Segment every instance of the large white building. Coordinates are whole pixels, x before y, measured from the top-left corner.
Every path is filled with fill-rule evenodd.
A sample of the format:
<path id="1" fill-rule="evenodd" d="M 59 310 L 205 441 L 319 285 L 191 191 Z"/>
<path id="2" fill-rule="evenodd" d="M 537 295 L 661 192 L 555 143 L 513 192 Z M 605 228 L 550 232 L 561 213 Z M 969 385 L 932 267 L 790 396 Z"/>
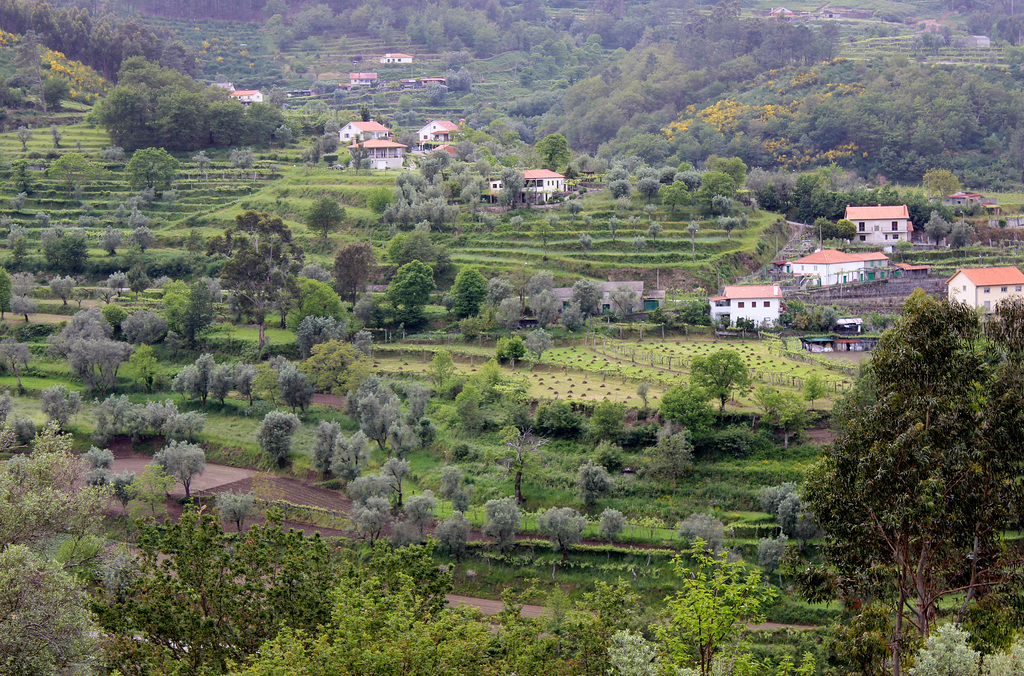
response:
<path id="1" fill-rule="evenodd" d="M 405 155 L 406 145 L 383 139 L 372 139 L 364 142 L 352 144 L 348 146 L 350 153 L 360 148 L 366 152 L 372 169 L 399 169 L 403 166 Z"/>
<path id="2" fill-rule="evenodd" d="M 379 63 L 384 64 L 409 64 L 413 63 L 413 56 L 400 53 L 386 53 L 385 55 L 379 58 Z"/>
<path id="3" fill-rule="evenodd" d="M 357 73 L 350 73 L 350 77 L 349 88 L 375 86 L 378 82 L 378 74 L 375 72 Z"/>
<path id="4" fill-rule="evenodd" d="M 524 186 L 522 192 L 523 200 L 534 202 L 539 201 L 546 201 L 555 193 L 565 191 L 565 179 L 564 175 L 545 169 L 527 170 L 523 172 L 524 178 Z M 489 193 L 494 198 L 501 191 L 503 184 L 501 178 L 491 178 L 488 182 Z"/>
<path id="5" fill-rule="evenodd" d="M 247 106 L 252 103 L 263 103 L 263 93 L 259 90 L 234 90 L 229 95 L 230 97 L 240 101 L 243 105 Z"/>
<path id="6" fill-rule="evenodd" d="M 417 135 L 421 147 L 427 146 L 431 144 L 441 144 L 450 142 L 452 133 L 458 131 L 458 125 L 448 120 L 431 120 L 423 127 L 418 130 Z"/>
<path id="7" fill-rule="evenodd" d="M 797 276 L 808 277 L 817 285 L 824 286 L 886 279 L 890 259 L 882 253 L 850 254 L 830 249 L 823 249 L 796 260 L 783 263 L 783 271 Z"/>
<path id="8" fill-rule="evenodd" d="M 782 311 L 782 292 L 779 284 L 768 284 L 766 285 L 747 285 L 725 286 L 722 294 L 709 299 L 712 322 L 718 323 L 722 318 L 728 318 L 729 324 L 735 327 L 738 320 L 749 320 L 759 327 L 773 325 L 777 322 Z"/>
<path id="9" fill-rule="evenodd" d="M 385 126 L 377 122 L 371 120 L 369 121 L 351 121 L 344 125 L 339 131 L 339 142 L 350 142 L 359 140 L 384 139 L 390 139 L 392 135 L 391 130 Z"/>
<path id="10" fill-rule="evenodd" d="M 879 205 L 862 207 L 846 206 L 846 218 L 854 223 L 856 233 L 854 237 L 855 242 L 893 246 L 897 241 L 912 241 L 913 225 L 910 221 L 907 205 L 891 206 L 885 206 Z"/>
<path id="11" fill-rule="evenodd" d="M 1024 296 L 1024 274 L 1017 267 L 994 267 L 990 268 L 976 268 L 960 269 L 946 281 L 948 298 L 965 303 L 976 308 L 982 308 L 989 314 L 994 313 L 999 301 L 1015 296 L 1019 297 Z"/>

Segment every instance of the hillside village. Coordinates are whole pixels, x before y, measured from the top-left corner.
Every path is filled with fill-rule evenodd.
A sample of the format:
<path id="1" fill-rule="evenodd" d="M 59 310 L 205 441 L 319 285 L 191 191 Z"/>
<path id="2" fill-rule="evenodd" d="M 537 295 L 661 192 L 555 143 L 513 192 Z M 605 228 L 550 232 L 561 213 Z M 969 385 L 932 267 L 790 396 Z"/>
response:
<path id="1" fill-rule="evenodd" d="M 314 676 L 319 674 L 649 676 L 1014 674 L 1024 648 L 1019 576 L 1024 392 L 1024 220 L 1024 26 L 1013 4 L 952 7 L 899 3 L 853 6 L 542 2 L 404 3 L 7 0 L 0 15 L 0 674 Z"/>

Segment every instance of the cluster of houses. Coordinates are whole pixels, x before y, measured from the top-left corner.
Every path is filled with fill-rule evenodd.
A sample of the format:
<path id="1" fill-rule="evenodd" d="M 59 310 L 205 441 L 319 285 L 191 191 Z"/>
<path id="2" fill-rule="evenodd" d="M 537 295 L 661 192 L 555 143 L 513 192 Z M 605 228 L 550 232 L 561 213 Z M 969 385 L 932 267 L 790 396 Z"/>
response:
<path id="1" fill-rule="evenodd" d="M 882 252 L 847 253 L 831 249 L 822 249 L 796 259 L 774 261 L 774 272 L 777 276 L 796 279 L 802 287 L 828 287 L 901 278 L 929 277 L 932 266 L 894 263 Z M 945 282 L 949 299 L 964 302 L 987 313 L 994 313 L 999 300 L 1016 295 L 1024 296 L 1024 273 L 1014 267 L 960 269 Z M 784 308 L 781 285 L 775 283 L 769 285 L 725 286 L 721 294 L 709 299 L 712 319 L 718 322 L 725 320 L 734 326 L 741 321 L 765 327 L 777 323 Z M 906 205 L 847 207 L 846 216 L 855 226 L 854 243 L 876 244 L 890 252 L 899 241 L 912 241 L 914 230 Z M 958 206 L 972 206 L 979 204 L 989 209 L 999 208 L 994 201 L 976 193 L 959 192 L 944 198 L 943 204 Z M 815 351 L 826 349 L 856 349 L 823 344 L 804 346 Z"/>
<path id="2" fill-rule="evenodd" d="M 945 281 L 947 296 L 951 300 L 965 303 L 987 314 L 995 313 L 999 302 L 1010 297 L 1024 297 L 1024 273 L 1016 267 L 988 267 L 984 268 L 962 268 Z M 734 327 L 739 321 L 752 322 L 758 326 L 771 326 L 777 323 L 785 308 L 781 284 L 775 283 L 762 285 L 745 285 L 725 286 L 722 293 L 709 299 L 712 320 L 719 324 L 724 319 Z M 877 279 L 893 278 L 907 276 L 927 276 L 931 266 L 901 264 L 889 265 L 888 259 L 882 254 L 851 255 L 832 250 L 823 250 L 788 264 L 812 267 L 819 266 L 823 269 L 814 273 L 834 284 L 845 283 L 834 281 L 840 277 L 856 277 L 867 282 L 867 275 L 878 274 Z M 840 320 L 852 325 L 855 320 Z"/>
<path id="3" fill-rule="evenodd" d="M 348 122 L 339 131 L 339 142 L 349 149 L 361 148 L 367 152 L 373 169 L 399 169 L 403 167 L 408 146 L 394 141 L 392 131 L 387 127 L 373 120 Z M 449 143 L 453 134 L 458 131 L 459 125 L 447 120 L 432 120 L 416 132 L 418 142 L 415 150 L 425 152 L 439 149 L 454 155 L 455 149 Z"/>
<path id="4" fill-rule="evenodd" d="M 367 153 L 372 169 L 399 169 L 403 167 L 408 146 L 394 141 L 392 131 L 387 127 L 373 120 L 348 122 L 339 131 L 339 143 L 351 150 L 358 148 Z M 448 120 L 431 120 L 416 132 L 417 144 L 413 152 L 428 152 L 439 150 L 455 155 L 456 149 L 450 144 L 463 121 L 458 124 Z M 523 200 L 534 202 L 546 202 L 552 195 L 564 192 L 566 188 L 565 175 L 549 170 L 524 170 Z M 500 178 L 491 178 L 488 182 L 487 199 L 496 200 L 503 186 Z"/>

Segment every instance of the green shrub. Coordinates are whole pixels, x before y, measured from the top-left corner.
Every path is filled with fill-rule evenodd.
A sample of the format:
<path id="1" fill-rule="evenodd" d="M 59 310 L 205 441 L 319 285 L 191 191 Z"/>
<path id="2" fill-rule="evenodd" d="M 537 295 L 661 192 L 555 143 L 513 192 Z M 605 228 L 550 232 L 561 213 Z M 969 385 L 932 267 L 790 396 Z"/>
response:
<path id="1" fill-rule="evenodd" d="M 124 308 L 119 305 L 111 303 L 104 306 L 101 310 L 101 312 L 104 317 L 111 325 L 115 331 L 119 330 L 121 323 L 128 317 L 129 313 Z"/>

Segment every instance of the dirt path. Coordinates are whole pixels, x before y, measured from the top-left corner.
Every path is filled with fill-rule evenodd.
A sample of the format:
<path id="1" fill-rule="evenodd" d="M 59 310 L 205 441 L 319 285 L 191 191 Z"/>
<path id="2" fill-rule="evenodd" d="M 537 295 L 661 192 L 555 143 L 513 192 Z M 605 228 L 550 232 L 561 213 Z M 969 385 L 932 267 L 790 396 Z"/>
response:
<path id="1" fill-rule="evenodd" d="M 192 479 L 191 492 L 208 491 L 249 479 L 257 473 L 252 470 L 213 464 L 207 464 L 204 473 Z M 130 458 L 115 458 L 112 470 L 114 473 L 133 472 L 138 476 L 142 474 L 146 466 L 153 463 L 152 457 L 132 457 Z M 174 497 L 184 496 L 184 489 L 177 483 L 170 495 Z"/>
<path id="2" fill-rule="evenodd" d="M 448 604 L 453 607 L 466 606 L 478 608 L 484 615 L 493 615 L 502 611 L 503 605 L 500 600 L 486 599 L 453 594 L 447 594 Z M 748 631 L 767 631 L 790 630 L 804 631 L 817 628 L 812 626 L 765 622 L 765 623 L 745 625 Z M 523 605 L 521 616 L 534 618 L 542 616 L 548 608 L 536 605 Z"/>
<path id="3" fill-rule="evenodd" d="M 484 615 L 493 615 L 502 611 L 503 605 L 500 600 L 486 599 L 452 594 L 448 594 L 447 597 L 450 607 L 468 606 L 478 608 Z M 521 616 L 526 617 L 539 617 L 545 612 L 546 608 L 535 605 L 524 605 L 522 609 Z"/>

